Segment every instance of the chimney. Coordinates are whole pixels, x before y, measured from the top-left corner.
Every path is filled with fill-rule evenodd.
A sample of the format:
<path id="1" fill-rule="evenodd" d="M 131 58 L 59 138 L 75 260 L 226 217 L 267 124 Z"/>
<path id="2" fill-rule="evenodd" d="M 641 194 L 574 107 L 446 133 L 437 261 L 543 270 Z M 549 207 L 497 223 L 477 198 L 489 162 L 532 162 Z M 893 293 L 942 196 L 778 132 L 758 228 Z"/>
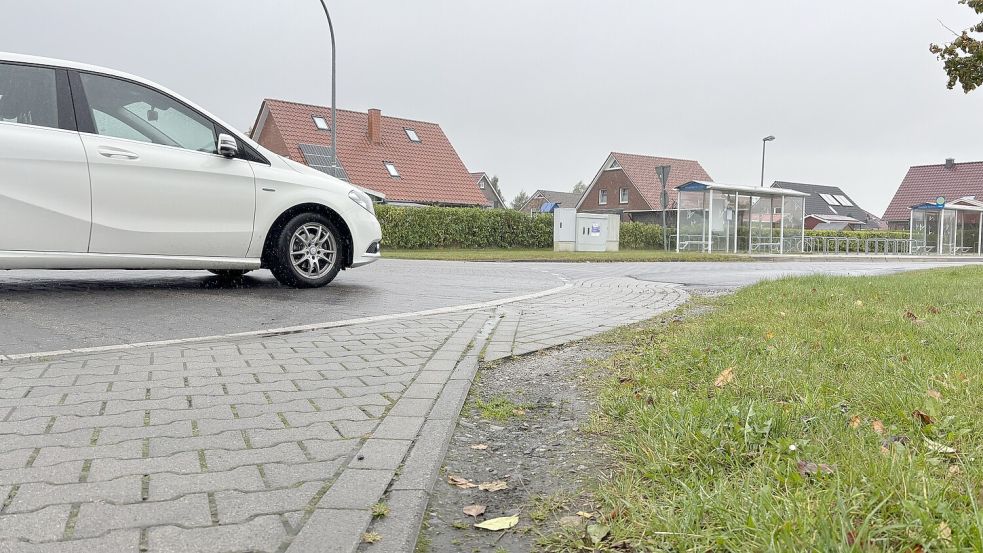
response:
<path id="1" fill-rule="evenodd" d="M 953 158 L 947 158 L 945 161 L 945 168 L 950 170 L 954 169 L 955 163 L 955 159 Z"/>
<path id="2" fill-rule="evenodd" d="M 377 109 L 370 109 L 368 112 L 368 137 L 370 144 L 376 145 L 382 143 L 382 117 L 381 110 Z"/>

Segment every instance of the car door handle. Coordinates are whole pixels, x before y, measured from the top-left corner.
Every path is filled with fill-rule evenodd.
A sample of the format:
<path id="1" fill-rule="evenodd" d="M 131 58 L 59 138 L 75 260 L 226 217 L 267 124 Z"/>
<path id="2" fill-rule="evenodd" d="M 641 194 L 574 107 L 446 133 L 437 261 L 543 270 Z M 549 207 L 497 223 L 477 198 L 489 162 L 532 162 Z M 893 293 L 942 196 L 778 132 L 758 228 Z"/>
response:
<path id="1" fill-rule="evenodd" d="M 121 159 L 134 160 L 139 159 L 139 155 L 133 152 L 117 148 L 109 147 L 100 147 L 98 150 L 99 154 L 110 159 Z"/>

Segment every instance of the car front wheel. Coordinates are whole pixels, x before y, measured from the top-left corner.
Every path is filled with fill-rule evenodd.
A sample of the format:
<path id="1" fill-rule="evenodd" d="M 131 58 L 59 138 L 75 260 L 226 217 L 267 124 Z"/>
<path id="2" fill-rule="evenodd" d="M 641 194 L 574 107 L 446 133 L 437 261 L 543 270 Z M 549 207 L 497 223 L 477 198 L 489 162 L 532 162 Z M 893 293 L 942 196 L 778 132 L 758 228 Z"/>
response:
<path id="1" fill-rule="evenodd" d="M 270 269 L 281 284 L 298 288 L 315 288 L 325 286 L 335 278 L 342 267 L 344 256 L 344 242 L 334 224 L 325 216 L 315 213 L 303 213 L 290 220 L 282 229 L 277 238 L 275 254 Z"/>

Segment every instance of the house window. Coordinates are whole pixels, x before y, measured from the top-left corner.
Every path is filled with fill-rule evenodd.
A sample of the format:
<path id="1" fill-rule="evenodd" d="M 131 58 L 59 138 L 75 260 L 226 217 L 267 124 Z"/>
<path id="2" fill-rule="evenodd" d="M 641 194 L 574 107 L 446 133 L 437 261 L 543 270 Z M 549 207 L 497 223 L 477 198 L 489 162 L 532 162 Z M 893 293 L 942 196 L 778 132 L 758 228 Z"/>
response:
<path id="1" fill-rule="evenodd" d="M 411 142 L 419 143 L 422 142 L 420 138 L 414 129 L 408 128 L 403 128 L 408 137 Z"/>
<path id="2" fill-rule="evenodd" d="M 622 204 L 627 204 L 629 201 L 629 188 L 621 188 L 619 192 L 619 202 Z"/>
<path id="3" fill-rule="evenodd" d="M 399 178 L 400 175 L 395 166 L 393 162 L 383 162 L 390 176 L 394 178 Z"/>
<path id="4" fill-rule="evenodd" d="M 601 205 L 606 205 L 607 203 L 607 190 L 605 189 L 601 189 L 603 190 L 599 190 L 598 197 L 598 204 Z"/>
<path id="5" fill-rule="evenodd" d="M 479 183 L 480 189 L 484 190 L 485 188 L 485 181 L 482 179 Z"/>
<path id="6" fill-rule="evenodd" d="M 842 195 L 834 195 L 834 197 L 841 205 L 846 206 L 852 206 L 854 205 L 849 199 Z"/>
<path id="7" fill-rule="evenodd" d="M 820 193 L 821 198 L 825 201 L 828 205 L 835 206 L 841 205 L 832 195 Z"/>
<path id="8" fill-rule="evenodd" d="M 315 125 L 317 129 L 326 131 L 331 129 L 330 128 L 325 118 L 320 116 L 312 116 Z"/>

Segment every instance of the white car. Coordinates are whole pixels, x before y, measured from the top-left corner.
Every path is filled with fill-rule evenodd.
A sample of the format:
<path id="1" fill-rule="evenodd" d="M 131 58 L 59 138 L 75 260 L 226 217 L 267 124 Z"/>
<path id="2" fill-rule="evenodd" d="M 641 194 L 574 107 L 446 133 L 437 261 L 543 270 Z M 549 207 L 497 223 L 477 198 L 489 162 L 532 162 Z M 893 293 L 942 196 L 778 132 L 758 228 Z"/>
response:
<path id="1" fill-rule="evenodd" d="M 381 231 L 370 196 L 357 187 L 270 152 L 188 100 L 152 82 L 116 71 L 60 60 L 0 53 L 0 269 L 196 269 L 229 277 L 265 267 L 284 285 L 311 288 L 327 284 L 343 269 L 365 265 L 380 258 Z"/>

